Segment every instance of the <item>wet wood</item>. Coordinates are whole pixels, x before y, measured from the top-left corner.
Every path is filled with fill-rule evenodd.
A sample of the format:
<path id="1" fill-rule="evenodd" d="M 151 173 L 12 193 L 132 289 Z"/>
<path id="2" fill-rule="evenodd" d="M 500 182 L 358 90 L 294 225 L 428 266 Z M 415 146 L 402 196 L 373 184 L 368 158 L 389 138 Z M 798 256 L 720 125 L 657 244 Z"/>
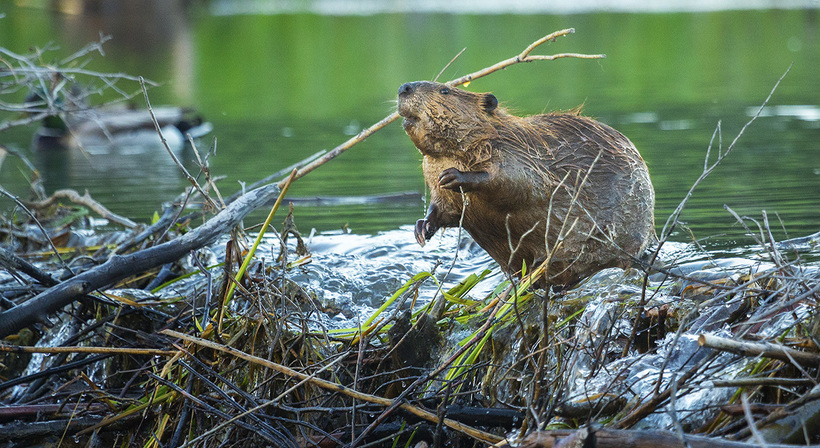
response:
<path id="1" fill-rule="evenodd" d="M 31 446 L 17 443 L 22 440 L 33 438 L 44 439 L 50 437 L 58 438 L 73 434 L 82 429 L 93 425 L 101 421 L 103 417 L 95 416 L 79 417 L 75 416 L 71 418 L 39 422 L 17 421 L 0 425 L 0 446 Z M 125 428 L 138 424 L 144 417 L 138 414 L 122 420 L 101 430 L 102 432 L 111 431 L 121 431 Z"/>
<path id="2" fill-rule="evenodd" d="M 174 356 L 178 354 L 179 350 L 167 350 L 139 348 L 103 347 L 75 346 L 47 347 L 37 347 L 2 344 L 0 347 L 0 352 L 31 353 L 46 353 L 50 354 L 59 353 L 84 353 L 107 354 L 123 354 L 140 355 L 163 356 Z"/>
<path id="3" fill-rule="evenodd" d="M 50 417 L 56 415 L 70 415 L 78 412 L 71 405 L 61 404 L 53 404 L 28 405 L 7 405 L 0 407 L 0 420 L 14 420 L 32 417 Z M 98 414 L 110 409 L 102 403 L 92 403 L 83 406 L 81 410 L 85 412 L 90 412 Z"/>

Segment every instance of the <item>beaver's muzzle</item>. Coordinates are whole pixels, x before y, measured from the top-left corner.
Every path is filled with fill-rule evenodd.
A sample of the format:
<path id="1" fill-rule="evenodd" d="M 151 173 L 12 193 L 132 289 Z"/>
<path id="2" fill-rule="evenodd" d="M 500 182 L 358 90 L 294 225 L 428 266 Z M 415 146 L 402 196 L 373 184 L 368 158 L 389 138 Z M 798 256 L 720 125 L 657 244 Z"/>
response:
<path id="1" fill-rule="evenodd" d="M 415 91 L 417 87 L 421 82 L 418 81 L 414 82 L 410 82 L 403 84 L 399 87 L 398 93 L 399 97 L 411 95 Z"/>

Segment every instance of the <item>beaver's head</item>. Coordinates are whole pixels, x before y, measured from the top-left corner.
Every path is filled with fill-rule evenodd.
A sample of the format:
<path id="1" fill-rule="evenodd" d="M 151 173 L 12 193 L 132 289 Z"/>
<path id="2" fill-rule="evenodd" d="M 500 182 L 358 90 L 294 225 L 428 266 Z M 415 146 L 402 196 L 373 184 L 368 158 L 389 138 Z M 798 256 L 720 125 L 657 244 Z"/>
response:
<path id="1" fill-rule="evenodd" d="M 474 145 L 498 137 L 493 123 L 500 111 L 496 109 L 498 104 L 496 97 L 489 93 L 474 93 L 436 82 L 420 81 L 402 84 L 398 92 L 398 112 L 404 119 L 404 128 L 416 147 L 425 155 L 445 154 L 470 150 Z"/>

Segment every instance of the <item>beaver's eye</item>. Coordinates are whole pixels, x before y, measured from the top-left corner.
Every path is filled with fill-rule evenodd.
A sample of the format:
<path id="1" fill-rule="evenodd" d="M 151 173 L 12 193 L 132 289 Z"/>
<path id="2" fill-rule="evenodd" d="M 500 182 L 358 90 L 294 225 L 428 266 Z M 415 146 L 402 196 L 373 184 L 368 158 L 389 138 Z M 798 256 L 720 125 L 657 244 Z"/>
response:
<path id="1" fill-rule="evenodd" d="M 447 87 L 442 87 L 440 91 L 441 94 L 446 95 L 450 93 L 450 89 Z"/>

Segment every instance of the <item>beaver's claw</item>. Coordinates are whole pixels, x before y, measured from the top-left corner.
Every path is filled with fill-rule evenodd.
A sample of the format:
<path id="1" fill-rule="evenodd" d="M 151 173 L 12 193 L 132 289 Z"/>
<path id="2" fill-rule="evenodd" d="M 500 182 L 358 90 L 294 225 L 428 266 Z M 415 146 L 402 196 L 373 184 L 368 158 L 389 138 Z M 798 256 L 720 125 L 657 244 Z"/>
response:
<path id="1" fill-rule="evenodd" d="M 426 241 L 423 234 L 424 232 L 425 219 L 419 219 L 416 223 L 414 232 L 415 234 L 415 238 L 419 245 L 423 247 L 425 245 Z"/>
<path id="2" fill-rule="evenodd" d="M 435 233 L 438 229 L 436 226 L 425 218 L 426 219 L 420 219 L 416 222 L 415 229 L 415 237 L 420 246 L 424 246 L 427 240 L 431 239 Z"/>

